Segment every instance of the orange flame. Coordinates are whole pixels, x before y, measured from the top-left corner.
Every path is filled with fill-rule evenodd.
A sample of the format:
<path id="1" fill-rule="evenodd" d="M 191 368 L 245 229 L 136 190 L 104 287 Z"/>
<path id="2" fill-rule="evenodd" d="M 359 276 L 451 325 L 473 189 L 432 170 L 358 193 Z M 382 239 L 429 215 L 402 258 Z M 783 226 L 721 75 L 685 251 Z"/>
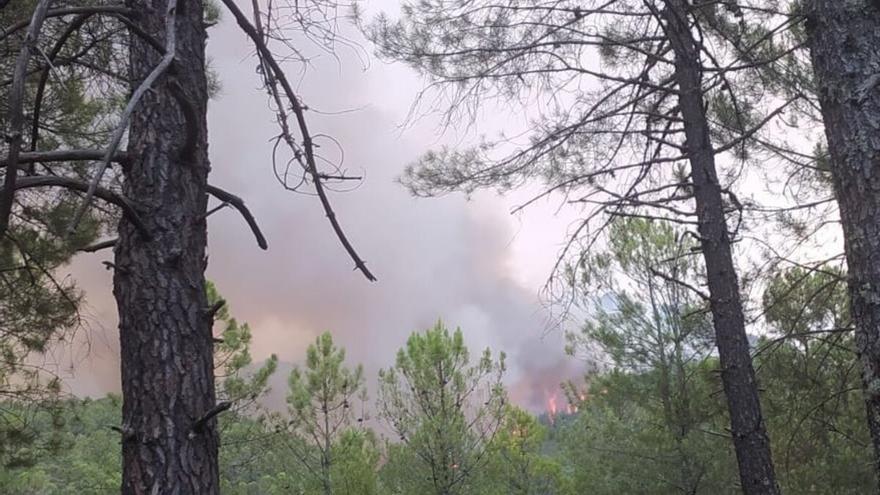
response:
<path id="1" fill-rule="evenodd" d="M 555 421 L 558 411 L 557 396 L 556 391 L 548 396 L 548 403 L 547 405 L 548 417 L 551 424 L 555 423 Z"/>

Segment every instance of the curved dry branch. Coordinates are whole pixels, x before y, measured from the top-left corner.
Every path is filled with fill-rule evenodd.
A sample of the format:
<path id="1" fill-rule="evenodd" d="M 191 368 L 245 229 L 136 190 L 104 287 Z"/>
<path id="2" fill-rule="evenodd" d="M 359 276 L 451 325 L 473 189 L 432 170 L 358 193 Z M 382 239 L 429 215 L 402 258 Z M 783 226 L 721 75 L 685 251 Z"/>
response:
<path id="1" fill-rule="evenodd" d="M 45 18 L 62 17 L 70 15 L 91 14 L 105 14 L 128 15 L 135 13 L 135 11 L 122 5 L 98 5 L 94 6 L 81 6 L 50 9 L 45 13 Z M 29 26 L 30 20 L 21 20 L 10 25 L 2 29 L 2 33 L 0 33 L 0 41 L 14 33 Z"/>
<path id="2" fill-rule="evenodd" d="M 265 74 L 268 88 L 276 99 L 280 98 L 274 82 L 279 82 L 294 114 L 299 130 L 302 135 L 304 156 L 306 161 L 305 166 L 315 185 L 315 189 L 326 215 L 337 237 L 355 264 L 356 268 L 361 271 L 368 280 L 373 281 L 377 280 L 357 253 L 342 229 L 332 208 L 323 185 L 322 176 L 317 168 L 312 137 L 308 129 L 303 107 L 282 69 L 265 43 L 264 38 L 246 17 L 233 0 L 223 0 L 224 4 L 234 16 L 239 26 L 251 39 L 257 50 L 257 54 L 264 67 L 270 71 Z M 288 132 L 284 132 L 284 137 L 297 156 L 301 154 L 298 147 Z M 284 108 L 280 105 L 278 111 L 284 112 Z M 282 127 L 287 124 L 281 122 Z"/>
<path id="3" fill-rule="evenodd" d="M 193 434 L 202 433 L 209 421 L 221 413 L 231 408 L 233 404 L 231 401 L 225 401 L 217 404 L 208 411 L 200 418 L 194 422 L 191 429 Z"/>
<path id="4" fill-rule="evenodd" d="M 40 124 L 40 118 L 45 91 L 54 62 L 56 58 L 70 37 L 87 21 L 91 14 L 79 14 L 67 27 L 63 33 L 58 38 L 50 52 L 46 56 L 47 65 L 41 73 L 34 99 L 34 103 L 30 142 L 30 150 L 35 152 L 39 138 Z"/>
<path id="5" fill-rule="evenodd" d="M 6 137 L 9 144 L 9 149 L 6 161 L 6 171 L 3 194 L 0 198 L 0 236 L 4 235 L 7 230 L 16 188 L 18 157 L 22 148 L 24 119 L 23 109 L 25 94 L 25 82 L 27 75 L 27 68 L 31 52 L 36 46 L 37 41 L 52 0 L 40 0 L 30 20 L 27 33 L 17 58 L 13 76 L 13 82 L 9 97 L 9 130 Z"/>
<path id="6" fill-rule="evenodd" d="M 252 231 L 260 248 L 264 250 L 268 249 L 268 244 L 257 223 L 255 218 L 246 206 L 242 199 L 224 190 L 212 185 L 207 185 L 207 192 L 221 201 L 230 205 L 237 209 L 245 219 Z"/>
<path id="7" fill-rule="evenodd" d="M 78 251 L 92 253 L 105 249 L 112 248 L 117 244 L 118 240 L 117 238 L 102 241 L 82 248 Z"/>
<path id="8" fill-rule="evenodd" d="M 174 60 L 176 49 L 176 29 L 175 25 L 177 5 L 177 0 L 169 0 L 167 5 L 165 21 L 166 41 L 164 56 L 134 92 L 122 114 L 118 125 L 115 130 L 100 167 L 90 183 L 84 201 L 76 212 L 69 228 L 70 233 L 75 230 L 96 191 L 105 172 L 117 151 L 127 127 L 130 118 L 141 98 L 165 72 Z"/>
<path id="9" fill-rule="evenodd" d="M 60 187 L 81 192 L 85 192 L 89 190 L 89 184 L 75 179 L 59 176 L 30 176 L 22 177 L 16 184 L 16 190 L 46 187 Z M 98 187 L 94 192 L 94 196 L 120 207 L 125 215 L 136 227 L 147 240 L 151 238 L 145 225 L 131 201 L 121 195 L 107 189 Z"/>
<path id="10" fill-rule="evenodd" d="M 23 152 L 18 155 L 17 164 L 23 164 L 41 162 L 89 161 L 97 160 L 101 159 L 105 156 L 106 152 L 102 150 L 88 149 L 71 149 L 69 150 L 35 151 L 29 152 Z M 111 162 L 124 163 L 128 157 L 125 152 L 117 152 L 111 158 Z M 0 160 L 0 166 L 7 166 L 9 162 L 8 157 Z"/>

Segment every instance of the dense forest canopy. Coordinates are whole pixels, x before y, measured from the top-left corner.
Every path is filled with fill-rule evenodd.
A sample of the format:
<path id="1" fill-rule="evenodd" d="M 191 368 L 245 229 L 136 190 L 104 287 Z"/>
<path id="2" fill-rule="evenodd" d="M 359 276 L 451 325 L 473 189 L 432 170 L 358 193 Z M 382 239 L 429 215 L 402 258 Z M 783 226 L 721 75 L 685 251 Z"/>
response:
<path id="1" fill-rule="evenodd" d="M 182 0 L 10 0 L 0 3 L 0 378 L 0 493 L 552 495 L 556 494 L 871 493 L 880 485 L 880 4 L 872 0 L 429 0 L 389 2 Z M 112 327 L 111 362 L 90 351 L 68 374 L 57 361 Z M 85 363 L 106 367 L 91 395 L 74 393 Z M 522 236 L 543 248 L 526 250 L 515 229 L 541 224 Z M 522 274 L 541 266 L 543 286 Z M 93 304 L 115 308 L 94 320 Z M 494 212 L 512 208 L 522 225 Z"/>

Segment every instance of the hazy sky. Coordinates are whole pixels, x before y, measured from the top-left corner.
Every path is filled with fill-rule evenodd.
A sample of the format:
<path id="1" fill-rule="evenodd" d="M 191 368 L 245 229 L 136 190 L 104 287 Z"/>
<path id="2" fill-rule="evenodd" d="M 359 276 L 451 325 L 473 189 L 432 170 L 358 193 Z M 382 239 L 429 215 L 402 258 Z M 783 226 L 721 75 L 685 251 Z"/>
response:
<path id="1" fill-rule="evenodd" d="M 563 354 L 561 331 L 547 332 L 548 316 L 537 294 L 550 270 L 572 218 L 555 215 L 556 202 L 544 202 L 516 217 L 508 213 L 518 199 L 483 192 L 467 201 L 461 194 L 437 199 L 415 199 L 394 181 L 406 164 L 425 151 L 440 144 L 465 142 L 474 136 L 439 133 L 436 121 L 425 117 L 405 129 L 400 128 L 422 83 L 409 69 L 372 60 L 365 69 L 352 51 L 342 51 L 339 64 L 327 56 L 317 59 L 299 89 L 308 106 L 328 112 L 357 109 L 334 117 L 310 114 L 313 132 L 331 135 L 345 147 L 345 166 L 353 173 L 363 172 L 367 178 L 358 190 L 333 196 L 335 209 L 350 238 L 377 277 L 378 283 L 368 283 L 353 266 L 334 236 L 315 197 L 285 193 L 271 172 L 269 139 L 276 133 L 265 93 L 261 91 L 249 45 L 228 18 L 210 32 L 209 53 L 223 89 L 210 105 L 209 116 L 212 167 L 211 182 L 244 198 L 268 237 L 269 251 L 260 251 L 240 216 L 227 208 L 209 219 L 209 278 L 215 281 L 237 319 L 249 322 L 254 332 L 253 355 L 259 361 L 276 352 L 286 368 L 302 361 L 305 348 L 318 333 L 328 329 L 348 352 L 350 361 L 364 363 L 370 385 L 375 383 L 375 371 L 392 364 L 396 352 L 411 332 L 429 327 L 439 319 L 462 328 L 474 354 L 485 346 L 508 354 L 508 381 L 514 401 L 538 411 L 563 380 L 580 375 L 583 364 Z M 80 256 L 69 270 L 88 294 L 89 332 L 81 332 L 73 357 L 60 360 L 65 366 L 74 365 L 70 387 L 76 394 L 97 395 L 119 389 L 116 312 L 111 293 L 110 275 L 99 263 L 113 255 L 109 252 Z M 525 119 L 489 111 L 486 128 Z M 284 372 L 273 381 L 277 398 L 284 395 Z M 396 10 L 394 2 L 379 7 Z"/>

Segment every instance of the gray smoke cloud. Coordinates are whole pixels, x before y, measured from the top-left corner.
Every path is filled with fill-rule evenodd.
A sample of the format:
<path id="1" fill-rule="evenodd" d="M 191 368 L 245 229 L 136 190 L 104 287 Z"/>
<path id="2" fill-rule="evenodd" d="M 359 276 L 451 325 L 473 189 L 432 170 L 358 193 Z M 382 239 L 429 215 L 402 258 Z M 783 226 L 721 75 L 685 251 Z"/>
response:
<path id="1" fill-rule="evenodd" d="M 364 363 L 371 386 L 378 368 L 392 366 L 395 354 L 411 332 L 431 327 L 440 317 L 451 327 L 461 326 L 474 354 L 485 347 L 508 354 L 508 382 L 513 401 L 538 412 L 561 381 L 580 376 L 583 365 L 563 354 L 561 332 L 547 332 L 548 316 L 538 297 L 541 281 L 548 273 L 564 235 L 565 218 L 552 217 L 553 205 L 539 206 L 535 213 L 516 219 L 507 214 L 513 199 L 478 193 L 469 201 L 459 195 L 429 200 L 412 198 L 395 180 L 406 164 L 436 144 L 460 137 L 438 136 L 434 122 L 424 119 L 403 132 L 399 128 L 421 83 L 404 68 L 375 63 L 365 71 L 351 52 L 343 55 L 340 63 L 320 58 L 299 88 L 311 107 L 331 111 L 360 108 L 354 112 L 330 116 L 311 114 L 313 131 L 331 135 L 344 146 L 345 166 L 353 173 L 364 173 L 367 178 L 357 190 L 332 196 L 336 212 L 353 243 L 380 281 L 371 285 L 357 272 L 334 236 L 315 197 L 284 192 L 271 172 L 269 140 L 276 132 L 266 96 L 261 90 L 247 42 L 228 20 L 212 31 L 209 46 L 213 66 L 224 88 L 209 106 L 213 183 L 244 198 L 264 230 L 270 246 L 267 252 L 259 250 L 248 228 L 234 210 L 224 209 L 209 219 L 209 276 L 217 285 L 237 319 L 249 322 L 254 333 L 253 356 L 259 361 L 274 353 L 288 365 L 301 362 L 307 345 L 322 331 L 331 331 L 338 343 L 347 349 L 350 362 Z M 115 306 L 111 294 L 110 276 L 99 263 L 113 255 L 108 252 L 79 257 L 69 270 L 88 294 L 90 327 L 67 352 L 71 391 L 81 395 L 98 395 L 119 389 Z M 284 399 L 284 378 L 276 379 L 274 402 Z"/>

